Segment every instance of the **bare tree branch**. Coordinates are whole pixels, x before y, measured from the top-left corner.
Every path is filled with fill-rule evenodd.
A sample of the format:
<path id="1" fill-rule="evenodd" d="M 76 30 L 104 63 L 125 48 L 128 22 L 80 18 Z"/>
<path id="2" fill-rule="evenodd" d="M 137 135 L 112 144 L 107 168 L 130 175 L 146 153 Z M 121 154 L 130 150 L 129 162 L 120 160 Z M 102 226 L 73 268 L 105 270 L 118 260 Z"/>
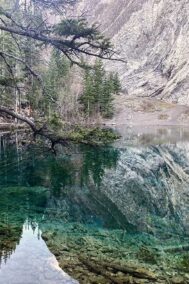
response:
<path id="1" fill-rule="evenodd" d="M 21 121 L 26 123 L 27 124 L 31 127 L 32 131 L 36 132 L 37 130 L 37 129 L 33 121 L 17 113 L 16 113 L 13 111 L 5 107 L 1 106 L 0 107 L 0 113 L 4 113 L 9 115 Z"/>

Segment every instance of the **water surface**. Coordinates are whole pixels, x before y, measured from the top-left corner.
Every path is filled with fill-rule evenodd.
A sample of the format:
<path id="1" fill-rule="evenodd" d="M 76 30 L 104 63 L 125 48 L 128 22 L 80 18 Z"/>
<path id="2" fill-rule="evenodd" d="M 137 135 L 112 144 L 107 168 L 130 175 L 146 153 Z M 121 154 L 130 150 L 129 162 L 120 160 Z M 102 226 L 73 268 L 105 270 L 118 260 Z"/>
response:
<path id="1" fill-rule="evenodd" d="M 20 240 L 12 254 L 8 254 L 5 250 L 2 258 L 0 272 L 0 283 L 9 284 L 9 283 L 26 284 L 40 284 L 52 283 L 63 284 L 77 284 L 78 282 L 73 280 L 66 273 L 61 270 L 55 257 L 49 250 L 43 239 L 41 237 L 41 233 L 39 228 L 37 224 L 33 222 L 28 222 L 27 219 L 23 226 L 22 233 Z"/>
<path id="2" fill-rule="evenodd" d="M 11 136 L 1 135 L 0 168 L 0 255 L 1 259 L 0 278 L 0 283 L 33 283 L 73 283 L 77 280 L 81 283 L 129 283 L 128 281 L 135 283 L 188 283 L 189 263 L 189 151 L 188 130 L 179 128 L 149 129 L 121 129 L 122 139 L 113 146 L 100 147 L 78 146 L 72 146 L 68 149 L 59 145 L 55 155 L 41 143 L 29 145 L 22 140 L 20 134 Z M 131 267 L 132 272 L 124 272 L 123 267 Z M 136 273 L 137 268 L 144 274 Z"/>

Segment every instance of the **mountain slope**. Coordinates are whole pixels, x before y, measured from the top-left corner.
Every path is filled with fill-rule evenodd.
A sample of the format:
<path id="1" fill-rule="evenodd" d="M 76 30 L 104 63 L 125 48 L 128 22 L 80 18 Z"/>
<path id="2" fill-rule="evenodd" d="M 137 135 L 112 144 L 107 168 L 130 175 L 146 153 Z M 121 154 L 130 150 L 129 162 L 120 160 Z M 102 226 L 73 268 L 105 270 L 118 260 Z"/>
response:
<path id="1" fill-rule="evenodd" d="M 92 0 L 81 0 L 76 8 L 76 12 L 79 16 L 84 12 L 90 22 L 96 22 L 100 23 L 102 32 L 111 38 L 115 46 L 120 52 L 122 57 L 126 59 L 127 64 L 111 62 L 107 64 L 109 69 L 118 71 L 123 84 L 124 92 L 130 95 L 148 96 L 162 98 L 180 103 L 189 104 L 189 2 L 185 0 Z"/>

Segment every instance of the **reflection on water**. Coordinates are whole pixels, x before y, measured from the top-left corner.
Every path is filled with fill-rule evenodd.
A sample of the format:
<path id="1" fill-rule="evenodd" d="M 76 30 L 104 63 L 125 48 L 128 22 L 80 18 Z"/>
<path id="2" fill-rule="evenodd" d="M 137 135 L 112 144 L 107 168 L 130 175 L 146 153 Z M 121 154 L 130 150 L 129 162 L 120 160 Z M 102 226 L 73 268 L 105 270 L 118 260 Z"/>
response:
<path id="1" fill-rule="evenodd" d="M 30 222 L 26 221 L 23 226 L 22 235 L 19 242 L 11 256 L 4 254 L 2 258 L 1 266 L 0 271 L 0 283 L 5 284 L 17 284 L 15 283 L 22 284 L 40 284 L 52 283 L 57 284 L 64 284 L 79 283 L 73 280 L 65 273 L 61 270 L 59 266 L 57 261 L 54 256 L 49 250 L 41 237 L 41 233 L 36 222 Z"/>
<path id="2" fill-rule="evenodd" d="M 116 127 L 116 131 L 118 131 L 122 137 L 119 141 L 115 143 L 117 147 L 126 147 L 129 145 L 134 145 L 138 146 L 145 145 L 154 145 L 171 144 L 169 143 L 174 144 L 178 142 L 188 142 L 189 140 L 189 131 L 188 127 L 179 127 L 171 126 L 173 127 L 159 126 L 138 126 L 129 126 L 127 127 L 123 125 L 118 126 L 120 127 Z"/>
<path id="3" fill-rule="evenodd" d="M 69 151 L 58 145 L 56 156 L 43 147 L 37 145 L 29 146 L 18 143 L 10 143 L 10 138 L 3 137 L 1 141 L 0 182 L 0 251 L 2 262 L 0 273 L 4 277 L 13 277 L 7 271 L 13 271 L 13 275 L 26 275 L 27 266 L 23 263 L 30 265 L 36 272 L 32 283 L 42 283 L 44 275 L 49 275 L 50 279 L 44 283 L 56 283 L 54 273 L 58 271 L 67 280 L 63 272 L 52 267 L 55 259 L 48 249 L 55 255 L 61 268 L 81 283 L 131 283 L 176 283 L 188 283 L 189 262 L 189 144 L 185 130 L 174 129 L 176 134 L 181 133 L 177 138 L 173 135 L 173 129 L 167 129 L 148 131 L 144 133 L 136 129 L 132 131 L 127 129 L 123 138 L 112 147 L 100 147 L 76 146 Z M 46 272 L 40 269 L 45 262 Z M 19 269 L 10 269 L 16 264 Z M 11 142 L 15 142 L 13 135 Z M 16 256 L 18 261 L 13 261 Z"/>

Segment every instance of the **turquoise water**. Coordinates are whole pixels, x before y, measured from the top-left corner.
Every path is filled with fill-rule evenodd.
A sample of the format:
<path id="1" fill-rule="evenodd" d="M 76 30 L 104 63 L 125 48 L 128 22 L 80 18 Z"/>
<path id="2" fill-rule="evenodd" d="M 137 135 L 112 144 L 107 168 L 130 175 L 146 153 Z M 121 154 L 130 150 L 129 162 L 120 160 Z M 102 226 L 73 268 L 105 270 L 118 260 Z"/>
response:
<path id="1" fill-rule="evenodd" d="M 0 277 L 0 283 L 22 284 L 49 283 L 109 283 L 189 283 L 189 151 L 189 143 L 186 135 L 173 140 L 169 130 L 167 137 L 165 130 L 154 134 L 139 134 L 131 131 L 113 146 L 100 147 L 78 146 L 71 145 L 68 149 L 57 145 L 55 156 L 43 143 L 31 144 L 25 143 L 19 135 L 2 135 L 0 151 L 0 256 L 1 260 Z M 160 142 L 160 133 L 164 135 Z M 123 268 L 129 267 L 126 272 Z M 144 273 L 135 272 L 139 270 Z"/>

